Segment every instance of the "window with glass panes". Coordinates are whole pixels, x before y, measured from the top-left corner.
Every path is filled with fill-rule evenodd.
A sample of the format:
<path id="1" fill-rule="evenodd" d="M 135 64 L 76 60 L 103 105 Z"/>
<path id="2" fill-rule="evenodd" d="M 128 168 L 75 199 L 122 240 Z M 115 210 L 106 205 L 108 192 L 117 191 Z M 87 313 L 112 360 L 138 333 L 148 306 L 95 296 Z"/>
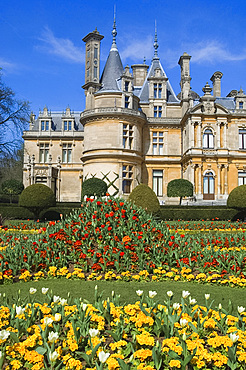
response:
<path id="1" fill-rule="evenodd" d="M 155 98 L 161 99 L 162 95 L 162 85 L 160 82 L 159 84 L 155 83 L 154 86 L 154 98 L 157 99 Z"/>
<path id="2" fill-rule="evenodd" d="M 155 131 L 153 132 L 152 133 L 152 151 L 153 155 L 163 155 L 164 153 L 164 141 L 163 132 L 161 131 Z"/>
<path id="3" fill-rule="evenodd" d="M 161 170 L 153 170 L 153 190 L 157 196 L 162 196 L 163 194 L 163 171 Z"/>
<path id="4" fill-rule="evenodd" d="M 133 149 L 133 138 L 134 132 L 133 125 L 127 124 L 123 124 L 123 147 L 126 149 Z"/>
<path id="5" fill-rule="evenodd" d="M 49 159 L 49 143 L 40 143 L 39 146 L 39 162 L 42 163 L 47 163 Z"/>
<path id="6" fill-rule="evenodd" d="M 41 131 L 48 131 L 49 129 L 49 121 L 42 120 L 41 123 Z"/>
<path id="7" fill-rule="evenodd" d="M 246 129 L 239 129 L 239 149 L 246 149 Z"/>
<path id="8" fill-rule="evenodd" d="M 70 143 L 64 143 L 62 146 L 62 162 L 65 163 L 71 163 L 72 161 L 72 144 Z"/>
<path id="9" fill-rule="evenodd" d="M 64 131 L 71 131 L 72 129 L 72 121 L 68 120 L 70 121 L 65 120 L 64 123 Z"/>
<path id="10" fill-rule="evenodd" d="M 246 183 L 246 172 L 241 171 L 239 172 L 238 173 L 238 186 L 243 185 L 245 185 Z"/>
<path id="11" fill-rule="evenodd" d="M 213 133 L 211 129 L 206 129 L 203 134 L 203 148 L 214 148 L 214 137 Z"/>
<path id="12" fill-rule="evenodd" d="M 128 108 L 129 106 L 129 97 L 127 96 L 125 96 L 125 108 Z"/>
<path id="13" fill-rule="evenodd" d="M 122 172 L 122 192 L 128 194 L 131 192 L 131 188 L 133 177 L 133 166 L 129 165 L 123 165 Z"/>

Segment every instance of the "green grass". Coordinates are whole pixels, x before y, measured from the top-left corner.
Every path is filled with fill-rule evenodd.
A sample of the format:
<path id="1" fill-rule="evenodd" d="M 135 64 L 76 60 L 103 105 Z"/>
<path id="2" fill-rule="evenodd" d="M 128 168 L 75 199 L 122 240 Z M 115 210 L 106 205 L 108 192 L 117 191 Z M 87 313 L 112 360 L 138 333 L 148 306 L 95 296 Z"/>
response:
<path id="1" fill-rule="evenodd" d="M 246 289 L 242 288 L 214 286 L 188 282 L 176 282 L 172 281 L 156 282 L 131 282 L 109 281 L 76 281 L 64 279 L 54 279 L 50 280 L 44 280 L 36 282 L 23 282 L 5 285 L 0 286 L 0 294 L 5 293 L 13 304 L 18 291 L 20 289 L 20 294 L 23 298 L 29 295 L 29 291 L 30 287 L 34 287 L 38 290 L 34 297 L 39 300 L 43 300 L 43 296 L 41 292 L 41 287 L 48 287 L 56 295 L 66 298 L 69 291 L 72 298 L 80 298 L 83 300 L 87 300 L 92 303 L 94 302 L 94 289 L 97 284 L 99 293 L 103 292 L 103 299 L 109 298 L 114 290 L 115 294 L 120 294 L 120 303 L 134 303 L 139 297 L 135 294 L 137 289 L 143 290 L 146 295 L 150 290 L 154 290 L 158 293 L 154 300 L 162 304 L 167 297 L 166 292 L 171 289 L 174 293 L 173 302 L 180 302 L 182 291 L 187 290 L 191 293 L 191 297 L 196 299 L 198 304 L 203 305 L 205 301 L 204 294 L 210 294 L 210 301 L 214 300 L 213 308 L 217 307 L 220 302 L 226 310 L 228 307 L 229 300 L 231 300 L 233 307 L 233 313 L 237 313 L 237 306 L 245 306 L 246 302 Z"/>

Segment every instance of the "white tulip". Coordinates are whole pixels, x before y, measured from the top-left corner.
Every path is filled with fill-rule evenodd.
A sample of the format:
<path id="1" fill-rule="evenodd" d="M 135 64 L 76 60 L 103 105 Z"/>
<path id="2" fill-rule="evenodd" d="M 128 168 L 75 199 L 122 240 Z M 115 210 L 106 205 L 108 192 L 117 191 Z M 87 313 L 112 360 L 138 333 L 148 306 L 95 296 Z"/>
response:
<path id="1" fill-rule="evenodd" d="M 30 295 L 31 294 L 35 294 L 37 290 L 37 289 L 31 287 L 29 290 Z"/>
<path id="2" fill-rule="evenodd" d="M 205 298 L 207 301 L 210 297 L 210 294 L 205 294 Z"/>
<path id="3" fill-rule="evenodd" d="M 3 356 L 2 351 L 0 351 L 0 360 L 2 357 Z"/>
<path id="4" fill-rule="evenodd" d="M 180 308 L 180 304 L 179 303 L 175 303 L 174 302 L 173 307 L 174 310 L 178 310 Z"/>
<path id="5" fill-rule="evenodd" d="M 195 303 L 197 302 L 196 299 L 193 298 L 193 300 L 190 296 L 189 299 L 189 301 L 191 305 L 197 304 Z"/>
<path id="6" fill-rule="evenodd" d="M 239 307 L 237 308 L 238 310 L 239 315 L 240 314 L 244 312 L 245 311 L 245 307 L 241 306 L 237 306 Z"/>
<path id="7" fill-rule="evenodd" d="M 188 297 L 190 294 L 190 292 L 188 291 L 183 290 L 182 292 L 182 296 L 184 299 Z"/>
<path id="8" fill-rule="evenodd" d="M 149 296 L 150 298 L 154 298 L 157 294 L 157 292 L 155 291 L 149 291 Z"/>
<path id="9" fill-rule="evenodd" d="M 188 321 L 187 319 L 182 319 L 181 317 L 180 322 L 181 327 L 187 326 L 185 325 L 189 322 Z"/>
<path id="10" fill-rule="evenodd" d="M 64 306 L 67 304 L 67 299 L 61 298 L 60 301 L 61 305 Z"/>
<path id="11" fill-rule="evenodd" d="M 48 326 L 52 324 L 53 320 L 53 319 L 49 317 L 45 317 L 43 321 L 45 326 Z"/>
<path id="12" fill-rule="evenodd" d="M 17 315 L 21 315 L 24 314 L 25 310 L 25 308 L 23 308 L 20 306 L 16 306 L 16 313 Z"/>
<path id="13" fill-rule="evenodd" d="M 54 303 L 58 303 L 60 301 L 60 297 L 55 295 L 53 297 L 53 301 Z"/>
<path id="14" fill-rule="evenodd" d="M 53 331 L 49 333 L 48 337 L 48 341 L 52 343 L 59 338 L 59 334 L 57 332 L 53 332 Z"/>
<path id="15" fill-rule="evenodd" d="M 171 291 L 167 291 L 167 296 L 171 298 L 173 296 L 173 292 Z"/>
<path id="16" fill-rule="evenodd" d="M 61 319 L 61 314 L 60 313 L 56 313 L 54 317 L 55 322 L 56 321 L 60 321 Z"/>
<path id="17" fill-rule="evenodd" d="M 233 343 L 235 343 L 239 338 L 239 336 L 235 333 L 230 333 L 230 338 Z"/>
<path id="18" fill-rule="evenodd" d="M 42 294 L 44 294 L 44 295 L 48 292 L 49 288 L 47 288 L 43 287 L 42 290 Z"/>
<path id="19" fill-rule="evenodd" d="M 143 294 L 143 290 L 137 290 L 136 293 L 139 297 L 140 296 Z"/>
<path id="20" fill-rule="evenodd" d="M 99 330 L 97 329 L 92 328 L 90 329 L 89 330 L 89 334 L 92 338 L 96 337 L 99 333 Z"/>
<path id="21" fill-rule="evenodd" d="M 102 352 L 99 352 L 98 357 L 99 357 L 99 361 L 102 363 L 105 363 L 110 355 L 110 353 L 105 353 L 104 351 L 100 351 Z"/>
<path id="22" fill-rule="evenodd" d="M 86 311 L 87 307 L 87 304 L 86 303 L 82 303 L 81 306 L 83 311 Z"/>
<path id="23" fill-rule="evenodd" d="M 55 362 L 56 360 L 59 356 L 59 355 L 55 350 L 54 352 L 50 352 L 49 354 L 49 358 L 51 362 Z"/>
<path id="24" fill-rule="evenodd" d="M 9 337 L 10 333 L 10 332 L 6 330 L 2 330 L 1 332 L 0 330 L 0 340 L 5 340 Z"/>
<path id="25" fill-rule="evenodd" d="M 221 310 L 222 309 L 222 305 L 223 304 L 219 303 L 218 308 L 218 310 Z"/>

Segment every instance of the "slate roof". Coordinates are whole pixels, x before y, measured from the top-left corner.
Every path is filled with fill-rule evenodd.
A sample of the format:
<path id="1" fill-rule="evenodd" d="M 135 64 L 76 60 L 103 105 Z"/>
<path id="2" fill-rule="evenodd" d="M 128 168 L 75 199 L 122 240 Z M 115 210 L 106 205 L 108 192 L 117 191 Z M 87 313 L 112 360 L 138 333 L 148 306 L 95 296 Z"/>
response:
<path id="1" fill-rule="evenodd" d="M 148 78 L 152 76 L 154 76 L 154 72 L 157 67 L 161 70 L 161 74 L 162 76 L 167 77 L 165 72 L 160 62 L 159 58 L 155 56 L 152 60 L 152 62 L 146 78 L 139 95 L 140 101 L 141 102 L 148 102 L 149 98 L 149 85 Z M 179 103 L 180 101 L 175 94 L 173 89 L 168 79 L 167 84 L 167 102 L 170 103 L 172 102 Z"/>
<path id="2" fill-rule="evenodd" d="M 61 132 L 62 130 L 62 120 L 68 120 L 72 118 L 75 118 L 74 123 L 75 121 L 75 128 L 74 126 L 75 131 L 83 132 L 85 130 L 80 122 L 80 112 L 71 112 L 71 116 L 66 116 L 64 112 L 60 111 L 61 112 L 49 112 L 49 116 L 46 118 L 51 118 L 51 122 L 52 122 L 51 126 L 51 130 L 55 132 Z M 40 117 L 45 119 L 41 111 L 41 113 L 38 118 L 34 121 L 34 125 L 33 126 L 32 131 L 39 131 L 39 125 Z"/>
<path id="3" fill-rule="evenodd" d="M 227 109 L 230 110 L 234 110 L 235 108 L 235 101 L 233 97 L 216 97 L 216 98 L 215 102 L 222 105 L 223 106 Z"/>

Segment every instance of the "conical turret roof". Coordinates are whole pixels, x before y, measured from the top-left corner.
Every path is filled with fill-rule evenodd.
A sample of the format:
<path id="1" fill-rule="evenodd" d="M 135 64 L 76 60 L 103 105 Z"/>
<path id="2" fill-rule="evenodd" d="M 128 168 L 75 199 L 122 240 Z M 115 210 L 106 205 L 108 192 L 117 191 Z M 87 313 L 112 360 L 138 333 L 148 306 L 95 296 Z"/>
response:
<path id="1" fill-rule="evenodd" d="M 106 62 L 100 81 L 100 82 L 102 86 L 99 92 L 104 91 L 119 91 L 120 89 L 118 85 L 118 81 L 119 81 L 124 71 L 120 56 L 118 50 L 116 43 L 116 35 L 117 35 L 115 19 L 114 20 L 113 29 L 112 33 L 113 37 L 113 40 L 109 55 Z"/>

